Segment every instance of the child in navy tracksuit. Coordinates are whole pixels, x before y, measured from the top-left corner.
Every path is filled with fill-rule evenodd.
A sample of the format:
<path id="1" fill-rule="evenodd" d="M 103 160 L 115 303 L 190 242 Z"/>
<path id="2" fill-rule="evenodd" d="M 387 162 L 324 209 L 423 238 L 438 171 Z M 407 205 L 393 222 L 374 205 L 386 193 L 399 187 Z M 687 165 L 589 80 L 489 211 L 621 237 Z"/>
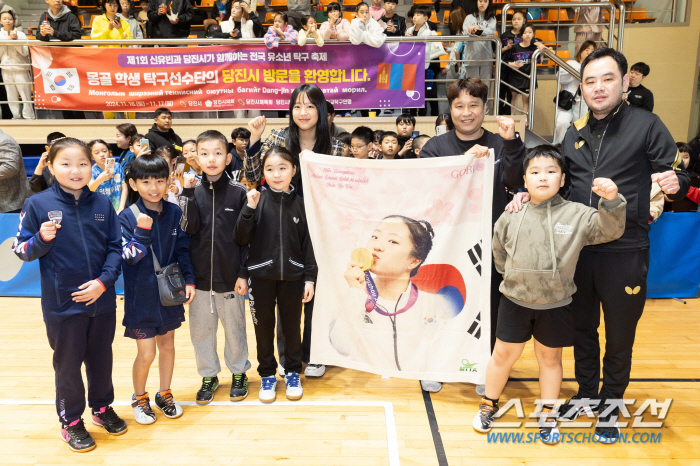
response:
<path id="1" fill-rule="evenodd" d="M 138 201 L 119 215 L 122 234 L 122 250 L 125 291 L 124 320 L 125 336 L 136 340 L 138 352 L 133 367 L 134 392 L 132 399 L 135 420 L 141 424 L 155 423 L 156 417 L 150 406 L 149 395 L 145 388 L 150 367 L 154 360 L 157 346 L 159 353 L 160 390 L 156 394 L 155 405 L 167 418 L 179 418 L 184 412 L 173 398 L 170 387 L 174 366 L 174 332 L 185 319 L 183 305 L 165 306 L 161 303 L 153 258 L 155 254 L 161 269 L 175 262 L 179 264 L 187 285 L 186 290 L 189 304 L 195 295 L 194 273 L 189 254 L 190 236 L 183 232 L 179 225 L 181 211 L 178 205 L 166 201 L 168 193 L 169 164 L 158 154 L 148 154 L 131 161 L 128 182 L 131 190 L 139 193 Z"/>
<path id="2" fill-rule="evenodd" d="M 279 321 L 284 337 L 284 360 L 286 395 L 289 400 L 300 400 L 303 395 L 300 379 L 302 364 L 301 318 L 302 303 L 307 303 L 313 298 L 317 267 L 310 238 L 303 201 L 290 184 L 297 169 L 294 158 L 286 148 L 274 147 L 265 154 L 261 161 L 268 189 L 262 191 L 250 190 L 247 195 L 247 205 L 242 209 L 234 231 L 234 240 L 241 246 L 251 244 L 246 265 L 249 276 L 249 303 L 257 340 L 258 370 L 261 377 L 260 402 L 273 402 L 276 398 L 276 376 L 277 362 L 274 356 L 275 305 L 279 310 Z"/>
<path id="3" fill-rule="evenodd" d="M 85 408 L 85 391 L 80 367 L 85 364 L 88 386 L 88 404 L 92 410 L 92 421 L 110 434 L 120 435 L 126 432 L 127 425 L 110 406 L 114 399 L 112 380 L 112 344 L 115 332 L 116 314 L 116 296 L 114 286 L 121 267 L 121 233 L 117 217 L 109 198 L 86 188 L 91 176 L 90 153 L 83 142 L 72 138 L 62 138 L 53 143 L 48 155 L 48 166 L 56 181 L 52 187 L 27 199 L 22 210 L 17 237 L 13 245 L 14 252 L 24 261 L 40 260 L 42 310 L 50 346 L 53 350 L 56 390 L 56 407 L 61 423 L 61 436 L 73 451 L 88 451 L 95 448 L 94 441 L 86 429 L 81 417 Z"/>

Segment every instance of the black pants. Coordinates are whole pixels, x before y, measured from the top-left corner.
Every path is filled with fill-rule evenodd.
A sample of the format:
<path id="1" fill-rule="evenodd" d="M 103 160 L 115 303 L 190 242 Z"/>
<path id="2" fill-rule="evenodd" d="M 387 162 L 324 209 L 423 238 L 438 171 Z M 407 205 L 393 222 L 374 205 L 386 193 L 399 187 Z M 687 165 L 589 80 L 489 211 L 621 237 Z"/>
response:
<path id="1" fill-rule="evenodd" d="M 55 374 L 56 396 L 56 409 L 62 423 L 67 424 L 81 418 L 85 408 L 85 390 L 80 367 L 85 364 L 88 385 L 87 404 L 95 410 L 110 405 L 114 400 L 114 391 L 112 383 L 112 368 L 113 364 L 112 347 L 116 324 L 116 312 L 110 312 L 94 317 L 79 315 L 72 316 L 57 324 L 46 324 L 48 340 L 53 352 L 53 363 Z"/>
<path id="2" fill-rule="evenodd" d="M 502 296 L 499 290 L 500 285 L 502 281 L 502 275 L 496 271 L 494 261 L 492 260 L 491 280 L 490 301 L 490 321 L 491 325 L 490 332 L 491 354 L 493 351 L 496 340 L 496 335 L 498 314 L 498 310 L 501 297 Z M 482 319 L 486 320 L 486 315 Z"/>
<path id="3" fill-rule="evenodd" d="M 646 282 L 649 262 L 649 250 L 625 252 L 596 252 L 585 249 L 580 254 L 574 279 L 578 291 L 573 296 L 572 306 L 575 336 L 574 342 L 575 374 L 579 387 L 578 394 L 584 397 L 604 400 L 622 398 L 629 382 L 633 347 L 637 325 L 645 306 L 647 286 Z M 603 360 L 603 384 L 599 393 L 600 371 L 600 347 L 598 329 L 600 322 L 600 307 L 602 303 L 606 338 L 605 353 Z"/>
<path id="4" fill-rule="evenodd" d="M 249 288 L 250 308 L 256 336 L 258 364 L 258 372 L 261 377 L 267 377 L 275 375 L 277 368 L 277 363 L 274 353 L 275 323 L 275 304 L 279 309 L 280 323 L 284 337 L 284 368 L 286 373 L 294 372 L 301 373 L 302 365 L 301 323 L 302 301 L 305 283 L 303 279 L 292 281 L 270 280 L 250 277 Z"/>
<path id="5" fill-rule="evenodd" d="M 311 334 L 312 330 L 312 318 L 315 299 L 315 295 L 311 301 L 303 305 L 304 321 L 304 325 L 302 341 L 302 362 L 309 364 L 310 360 Z M 277 342 L 278 353 L 280 358 L 280 363 L 284 368 L 285 364 L 284 355 L 285 341 L 283 332 L 281 330 L 279 322 L 278 321 Z"/>

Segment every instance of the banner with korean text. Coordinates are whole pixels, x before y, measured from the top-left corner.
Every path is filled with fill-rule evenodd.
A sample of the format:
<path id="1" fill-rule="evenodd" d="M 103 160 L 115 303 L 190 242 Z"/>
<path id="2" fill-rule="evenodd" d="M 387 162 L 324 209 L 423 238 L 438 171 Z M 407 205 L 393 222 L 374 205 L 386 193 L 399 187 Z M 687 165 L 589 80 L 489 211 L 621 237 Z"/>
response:
<path id="1" fill-rule="evenodd" d="M 425 43 L 387 43 L 378 49 L 364 45 L 330 44 L 323 47 L 283 45 L 269 50 L 265 45 L 239 45 L 204 47 L 154 48 L 30 47 L 34 77 L 36 108 L 100 111 L 152 111 L 160 107 L 167 107 L 174 111 L 206 111 L 251 109 L 268 110 L 285 110 L 289 108 L 289 96 L 299 84 L 315 84 L 322 89 L 327 99 L 339 110 L 424 107 L 424 83 Z"/>
<path id="2" fill-rule="evenodd" d="M 491 209 L 493 188 L 493 157 L 478 159 L 464 155 L 449 157 L 401 160 L 365 160 L 306 153 L 301 159 L 305 208 L 318 269 L 313 319 L 311 359 L 314 363 L 346 367 L 393 377 L 446 382 L 484 383 L 486 367 L 490 354 Z"/>

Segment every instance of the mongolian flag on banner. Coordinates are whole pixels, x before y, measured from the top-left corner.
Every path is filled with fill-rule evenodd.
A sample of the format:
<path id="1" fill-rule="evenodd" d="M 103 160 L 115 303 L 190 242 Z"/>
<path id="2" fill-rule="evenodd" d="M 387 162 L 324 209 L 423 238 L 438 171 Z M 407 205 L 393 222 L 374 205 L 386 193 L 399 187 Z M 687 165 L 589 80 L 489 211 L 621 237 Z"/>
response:
<path id="1" fill-rule="evenodd" d="M 402 90 L 409 91 L 415 89 L 416 75 L 417 65 L 413 64 L 382 63 L 378 64 L 377 83 L 376 88 L 386 90 Z"/>

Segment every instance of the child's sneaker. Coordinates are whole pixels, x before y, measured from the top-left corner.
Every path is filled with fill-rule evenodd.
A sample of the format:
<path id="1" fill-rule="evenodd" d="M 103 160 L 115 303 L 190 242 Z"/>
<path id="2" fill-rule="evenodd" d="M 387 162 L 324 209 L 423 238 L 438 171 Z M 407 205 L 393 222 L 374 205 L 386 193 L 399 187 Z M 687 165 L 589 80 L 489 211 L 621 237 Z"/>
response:
<path id="1" fill-rule="evenodd" d="M 248 383 L 247 377 L 245 373 L 241 374 L 234 374 L 233 377 L 230 393 L 230 401 L 240 401 L 246 398 L 248 394 Z"/>
<path id="2" fill-rule="evenodd" d="M 274 402 L 276 399 L 276 391 L 277 379 L 275 375 L 267 377 L 261 377 L 261 387 L 259 393 L 259 399 L 261 402 L 268 403 Z"/>
<path id="3" fill-rule="evenodd" d="M 86 429 L 82 419 L 75 420 L 68 425 L 61 428 L 61 439 L 66 442 L 71 450 L 75 452 L 85 452 L 93 450 L 96 446 L 93 439 Z"/>
<path id="4" fill-rule="evenodd" d="M 556 412 L 547 408 L 543 408 L 540 414 L 538 421 L 539 431 L 542 442 L 549 445 L 553 445 L 559 443 L 560 439 L 560 434 L 556 418 Z"/>
<path id="5" fill-rule="evenodd" d="M 131 405 L 134 412 L 134 417 L 136 422 L 143 425 L 153 424 L 156 420 L 156 416 L 152 409 L 151 410 L 149 395 L 147 391 L 146 393 L 140 396 L 133 395 Z"/>
<path id="6" fill-rule="evenodd" d="M 92 420 L 95 425 L 102 427 L 108 434 L 115 435 L 123 435 L 128 429 L 125 421 L 121 419 L 111 407 L 109 406 L 100 408 L 96 413 L 93 409 L 92 416 Z"/>
<path id="7" fill-rule="evenodd" d="M 320 364 L 314 364 L 308 363 L 303 374 L 307 377 L 322 377 L 325 373 L 325 366 Z"/>
<path id="8" fill-rule="evenodd" d="M 199 390 L 196 395 L 196 403 L 202 405 L 208 404 L 213 400 L 214 396 L 214 392 L 218 389 L 219 385 L 218 377 L 204 377 L 201 388 Z"/>
<path id="9" fill-rule="evenodd" d="M 166 390 L 160 391 L 156 394 L 155 403 L 157 408 L 162 411 L 165 416 L 172 419 L 178 418 L 183 415 L 183 410 L 179 404 L 174 400 L 170 389 Z"/>
<path id="10" fill-rule="evenodd" d="M 473 420 L 473 428 L 478 432 L 485 433 L 491 431 L 494 419 L 494 417 L 498 410 L 498 408 L 493 406 L 492 402 L 483 398 L 479 407 L 479 411 Z"/>
<path id="11" fill-rule="evenodd" d="M 303 396 L 303 389 L 300 382 L 300 374 L 295 372 L 290 372 L 285 376 L 286 392 L 286 396 L 289 400 L 293 401 L 300 400 Z"/>
<path id="12" fill-rule="evenodd" d="M 595 428 L 594 439 L 600 443 L 605 444 L 612 444 L 617 442 L 620 435 L 620 431 L 617 414 L 609 414 L 605 416 L 599 416 Z"/>

